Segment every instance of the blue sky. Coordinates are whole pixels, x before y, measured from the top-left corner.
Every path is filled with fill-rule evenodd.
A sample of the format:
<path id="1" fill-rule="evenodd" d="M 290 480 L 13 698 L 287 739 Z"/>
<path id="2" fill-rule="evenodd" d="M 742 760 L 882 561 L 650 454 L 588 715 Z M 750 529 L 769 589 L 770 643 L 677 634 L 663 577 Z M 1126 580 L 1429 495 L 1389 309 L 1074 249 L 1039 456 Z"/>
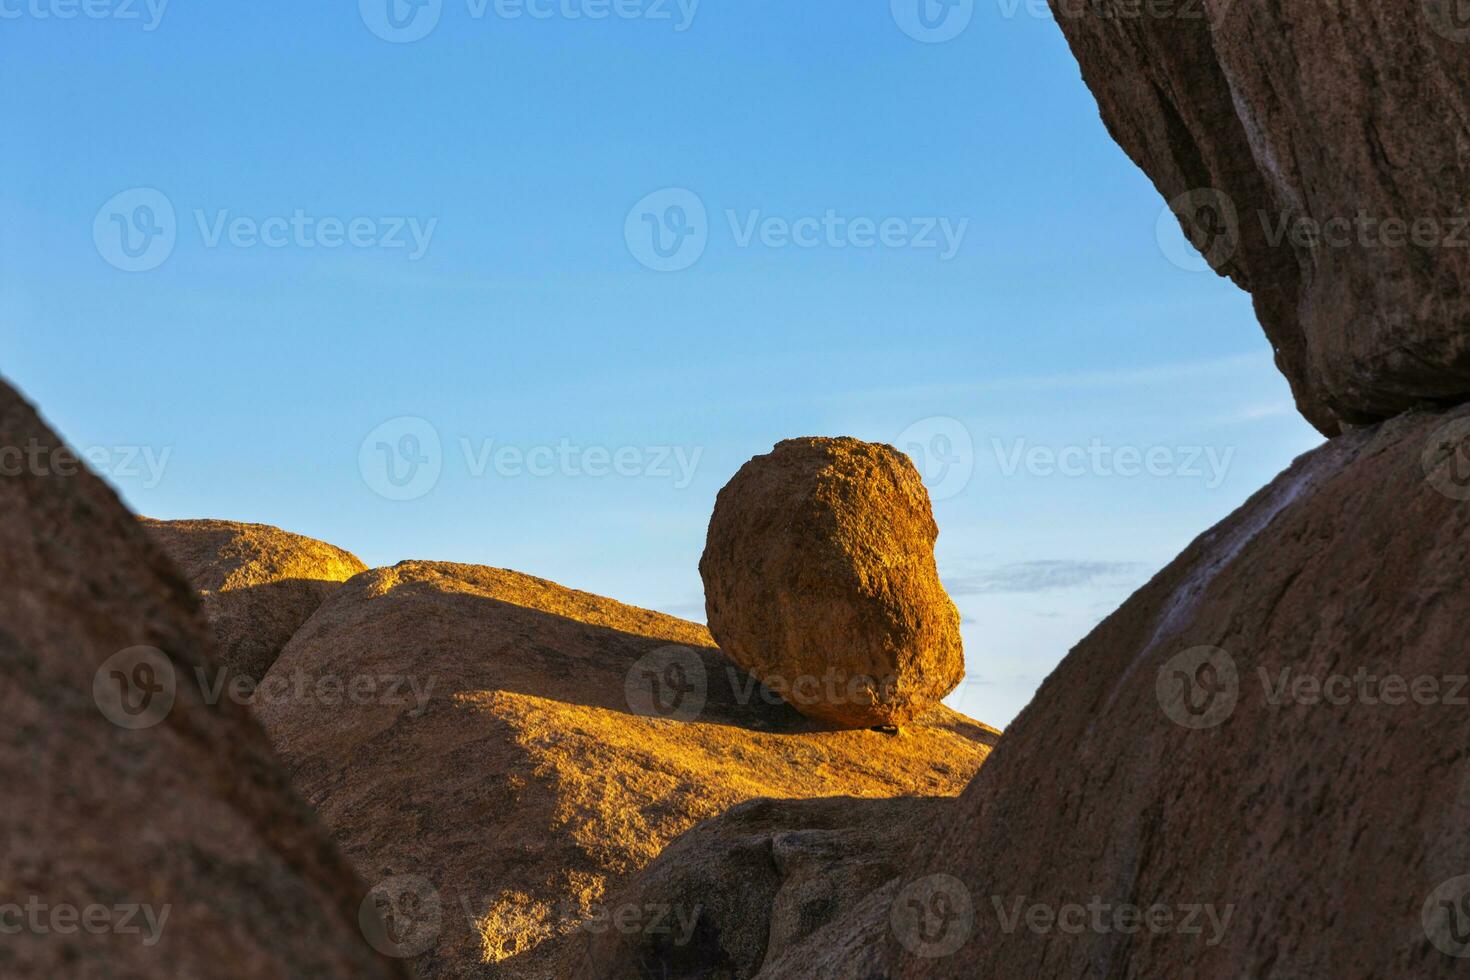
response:
<path id="1" fill-rule="evenodd" d="M 7 128 L 0 238 L 3 370 L 144 514 L 258 520 L 327 539 L 376 564 L 426 557 L 510 567 L 642 605 L 702 619 L 698 560 L 714 495 L 743 461 L 791 435 L 846 434 L 913 447 L 936 493 L 940 568 L 962 610 L 970 675 L 950 702 L 991 724 L 1007 724 L 1070 646 L 1183 546 L 1319 440 L 1295 414 L 1245 295 L 1192 263 L 1156 192 L 1108 138 L 1054 22 L 1011 0 L 982 0 L 921 21 L 910 2 L 667 0 L 442 0 L 387 16 L 386 0 L 330 4 L 91 1 L 92 18 L 65 0 L 8 0 L 0 6 L 0 106 Z"/>

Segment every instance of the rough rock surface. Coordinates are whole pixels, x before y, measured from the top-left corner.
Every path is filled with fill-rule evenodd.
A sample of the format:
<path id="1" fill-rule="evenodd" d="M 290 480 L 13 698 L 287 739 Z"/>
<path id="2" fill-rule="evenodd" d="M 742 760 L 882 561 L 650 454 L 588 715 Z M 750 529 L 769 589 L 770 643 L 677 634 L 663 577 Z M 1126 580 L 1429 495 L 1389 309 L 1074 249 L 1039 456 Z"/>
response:
<path id="1" fill-rule="evenodd" d="M 938 532 L 923 482 L 909 458 L 891 447 L 847 438 L 805 438 L 784 441 L 745 464 L 718 494 L 701 563 L 709 627 L 722 651 L 748 672 L 782 694 L 801 712 L 833 724 L 852 727 L 902 724 L 936 704 L 958 684 L 965 670 L 958 612 L 939 581 L 933 551 Z"/>
<path id="2" fill-rule="evenodd" d="M 267 525 L 215 520 L 144 521 L 144 526 L 197 590 L 215 636 L 218 659 L 227 668 L 259 681 L 295 631 L 339 584 L 367 568 L 355 555 L 329 544 Z"/>
<path id="3" fill-rule="evenodd" d="M 1454 0 L 1325 0 L 1314 2 L 1210 0 L 1157 4 L 1130 0 L 1050 0 L 1112 136 L 1154 181 L 1216 269 L 1253 293 L 1256 310 L 1305 416 L 1330 436 L 1340 423 L 1381 420 L 1427 400 L 1462 401 L 1470 396 L 1470 248 L 1465 192 L 1470 183 L 1470 24 Z M 1321 224 L 1325 236 L 1314 247 L 1302 218 Z M 1383 225 L 1389 218 L 1409 223 L 1409 234 Z"/>
<path id="4" fill-rule="evenodd" d="M 714 648 L 704 627 L 508 571 L 447 563 L 408 562 L 357 576 L 331 596 L 290 642 L 256 694 L 258 712 L 295 779 L 366 880 L 417 879 L 419 907 L 443 910 L 427 927 L 414 967 L 421 976 L 566 977 L 578 944 L 552 941 L 596 921 L 614 890 L 687 828 L 752 798 L 954 796 L 966 785 L 996 740 L 997 732 L 939 706 L 901 733 L 832 729 L 805 717 L 758 687 Z"/>
<path id="5" fill-rule="evenodd" d="M 302 803 L 293 795 L 263 733 L 240 703 L 205 704 L 194 672 L 211 664 L 207 627 L 186 584 L 114 495 L 67 451 L 20 397 L 0 383 L 0 447 L 23 449 L 30 463 L 5 452 L 0 480 L 0 700 L 7 748 L 0 755 L 0 905 L 21 905 L 5 912 L 0 974 L 9 977 L 389 977 L 400 973 L 364 943 L 357 916 L 365 891 Z M 139 684 L 124 703 L 107 700 L 114 667 Z M 159 652 L 135 663 L 122 663 L 115 655 L 143 645 Z M 124 722 L 151 727 L 127 728 L 108 719 L 103 704 Z M 140 665 L 152 670 L 151 679 L 132 670 Z"/>
<path id="6" fill-rule="evenodd" d="M 659 909 L 662 919 L 654 929 L 621 928 L 613 915 L 569 939 L 583 949 L 574 977 L 580 980 L 640 980 L 645 977 L 719 977 L 748 980 L 801 941 L 860 907 L 866 898 L 905 870 L 904 863 L 923 828 L 933 826 L 955 802 L 952 798 L 902 797 L 886 799 L 757 800 L 742 804 L 680 836 L 608 902 L 609 909 Z"/>
<path id="7" fill-rule="evenodd" d="M 1306 455 L 1223 523 L 1204 535 L 1072 651 L 1014 723 L 949 820 L 917 857 L 910 878 L 947 874 L 962 883 L 974 914 L 953 926 L 973 931 L 955 953 L 927 958 L 908 949 L 888 929 L 877 944 L 827 939 L 804 946 L 797 968 L 768 977 L 1427 977 L 1461 975 L 1470 943 L 1470 736 L 1465 628 L 1470 604 L 1470 407 L 1446 414 L 1415 413 L 1345 435 Z M 1017 908 L 1088 906 L 1096 900 L 1107 910 L 1076 933 L 1004 924 Z M 1120 909 L 1171 908 L 1172 927 L 1119 929 Z M 875 917 L 854 917 L 851 932 L 873 938 Z M 1200 908 L 1199 935 L 1182 928 L 1190 907 Z M 928 922 L 937 937 L 948 928 L 938 916 Z"/>

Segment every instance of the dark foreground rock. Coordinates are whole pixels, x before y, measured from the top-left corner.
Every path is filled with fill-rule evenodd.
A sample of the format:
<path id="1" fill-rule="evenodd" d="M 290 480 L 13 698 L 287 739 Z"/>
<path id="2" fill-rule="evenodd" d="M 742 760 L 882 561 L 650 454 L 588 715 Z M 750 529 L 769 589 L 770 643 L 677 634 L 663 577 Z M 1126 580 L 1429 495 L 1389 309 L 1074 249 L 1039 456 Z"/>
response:
<path id="1" fill-rule="evenodd" d="M 903 872 L 918 831 L 933 824 L 956 802 L 951 798 L 900 797 L 889 799 L 758 800 L 741 804 L 679 837 L 610 900 L 609 907 L 659 911 L 661 918 L 656 929 L 627 929 L 613 918 L 585 927 L 570 941 L 583 949 L 574 974 L 577 980 L 642 980 L 646 977 L 690 978 L 713 977 L 748 980 L 805 939 L 861 907 L 869 895 Z"/>
<path id="2" fill-rule="evenodd" d="M 926 838 L 909 872 L 838 928 L 808 940 L 762 978 L 831 977 L 1446 977 L 1462 974 L 1470 947 L 1470 669 L 1465 633 L 1470 593 L 1470 407 L 1445 414 L 1412 414 L 1340 437 L 1304 457 L 1227 520 L 1207 533 L 1080 644 L 1042 686 L 942 827 Z"/>
<path id="3" fill-rule="evenodd" d="M 364 889 L 291 789 L 263 734 L 240 703 L 205 704 L 195 671 L 214 669 L 208 631 L 189 588 L 111 491 L 76 461 L 19 396 L 0 383 L 0 448 L 6 451 L 0 482 L 0 698 L 6 745 L 0 756 L 0 923 L 0 974 L 9 977 L 394 977 L 400 972 L 366 943 L 358 925 Z"/>
<path id="4" fill-rule="evenodd" d="M 1253 294 L 1256 310 L 1305 416 L 1330 436 L 1341 422 L 1377 421 L 1429 400 L 1462 401 L 1470 396 L 1470 224 L 1465 193 L 1470 184 L 1470 24 L 1456 0 L 1324 0 L 1320 2 L 1208 0 L 1159 4 L 1127 0 L 1052 0 L 1052 6 L 1112 135 L 1152 179 L 1216 269 Z"/>
<path id="5" fill-rule="evenodd" d="M 407 562 L 357 576 L 328 598 L 288 645 L 255 695 L 259 714 L 301 789 L 365 879 L 391 882 L 418 975 L 562 980 L 585 959 L 584 938 L 615 917 L 640 929 L 656 925 L 647 909 L 617 898 L 618 889 L 684 831 L 751 799 L 835 797 L 956 796 L 996 742 L 997 732 L 938 705 L 899 734 L 831 728 L 798 714 L 724 658 L 701 626 L 509 571 L 449 563 Z M 690 926 L 701 938 L 730 929 L 727 911 L 712 906 Z"/>
<path id="6" fill-rule="evenodd" d="M 144 526 L 198 592 L 215 637 L 218 661 L 228 670 L 259 681 L 295 631 L 342 582 L 367 568 L 355 555 L 329 544 L 267 525 L 215 520 L 143 520 Z"/>
<path id="7" fill-rule="evenodd" d="M 847 438 L 803 438 L 784 441 L 746 463 L 718 494 L 700 567 L 710 629 L 721 650 L 753 676 L 783 693 L 794 707 L 811 717 L 849 727 L 903 724 L 934 706 L 958 684 L 965 671 L 958 612 L 938 578 L 933 549 L 938 533 L 925 486 L 909 458 L 891 447 Z"/>

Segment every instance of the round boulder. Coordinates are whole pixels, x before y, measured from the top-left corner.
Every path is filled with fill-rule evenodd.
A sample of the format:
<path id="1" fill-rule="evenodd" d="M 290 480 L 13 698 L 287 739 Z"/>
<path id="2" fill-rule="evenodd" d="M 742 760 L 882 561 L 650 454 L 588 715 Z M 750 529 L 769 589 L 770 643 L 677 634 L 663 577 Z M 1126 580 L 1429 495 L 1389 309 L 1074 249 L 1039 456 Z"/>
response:
<path id="1" fill-rule="evenodd" d="M 710 632 L 729 658 L 806 715 L 844 728 L 902 724 L 927 710 L 957 686 L 965 670 L 958 612 L 939 581 L 933 551 L 938 532 L 925 486 L 909 458 L 890 446 L 846 438 L 802 438 L 779 442 L 771 453 L 749 460 L 718 494 L 700 566 Z"/>

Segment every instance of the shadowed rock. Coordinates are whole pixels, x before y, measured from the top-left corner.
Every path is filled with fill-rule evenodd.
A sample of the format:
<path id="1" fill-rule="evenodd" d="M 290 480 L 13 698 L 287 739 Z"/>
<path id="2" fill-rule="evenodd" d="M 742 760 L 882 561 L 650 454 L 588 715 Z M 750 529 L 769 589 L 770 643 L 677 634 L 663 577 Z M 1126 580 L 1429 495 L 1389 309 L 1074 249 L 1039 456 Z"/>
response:
<path id="1" fill-rule="evenodd" d="M 900 874 L 919 833 L 956 804 L 949 798 L 901 797 L 890 799 L 755 800 L 741 805 L 684 833 L 607 902 L 608 915 L 583 927 L 572 941 L 585 949 L 575 975 L 578 980 L 641 980 L 646 977 L 690 978 L 718 976 L 749 980 L 793 946 L 862 906 L 867 896 Z"/>
<path id="2" fill-rule="evenodd" d="M 1470 225 L 1465 198 L 1470 171 L 1470 28 L 1456 0 L 1335 0 L 1324 2 L 1206 0 L 1165 4 L 1052 0 L 1052 6 L 1111 134 L 1158 187 L 1215 269 L 1248 291 L 1304 415 L 1328 436 L 1339 432 L 1339 420 L 1360 423 L 1382 419 L 1429 400 L 1460 401 L 1470 397 Z"/>
<path id="3" fill-rule="evenodd" d="M 0 471 L 0 710 L 4 711 L 6 750 L 0 754 L 0 902 L 21 907 L 5 910 L 0 975 L 11 977 L 399 977 L 396 965 L 377 956 L 358 929 L 365 891 L 291 789 L 263 734 L 243 704 L 206 702 L 196 677 L 213 666 L 208 630 L 188 587 L 109 488 L 84 468 L 11 389 L 0 383 L 0 447 L 27 447 L 27 462 Z"/>
<path id="4" fill-rule="evenodd" d="M 184 574 L 201 597 L 205 613 L 214 632 L 219 662 L 227 669 L 259 682 L 292 635 L 338 585 L 367 567 L 353 555 L 330 544 L 265 525 L 216 520 L 159 521 L 144 518 L 143 525 Z"/>
<path id="5" fill-rule="evenodd" d="M 718 494 L 700 567 L 710 629 L 721 649 L 745 670 L 785 696 L 798 711 L 834 724 L 852 727 L 902 724 L 936 704 L 958 684 L 965 670 L 958 612 L 938 579 L 933 550 L 938 533 L 926 489 L 910 459 L 891 447 L 847 438 L 805 438 L 785 441 L 745 464 Z"/>

